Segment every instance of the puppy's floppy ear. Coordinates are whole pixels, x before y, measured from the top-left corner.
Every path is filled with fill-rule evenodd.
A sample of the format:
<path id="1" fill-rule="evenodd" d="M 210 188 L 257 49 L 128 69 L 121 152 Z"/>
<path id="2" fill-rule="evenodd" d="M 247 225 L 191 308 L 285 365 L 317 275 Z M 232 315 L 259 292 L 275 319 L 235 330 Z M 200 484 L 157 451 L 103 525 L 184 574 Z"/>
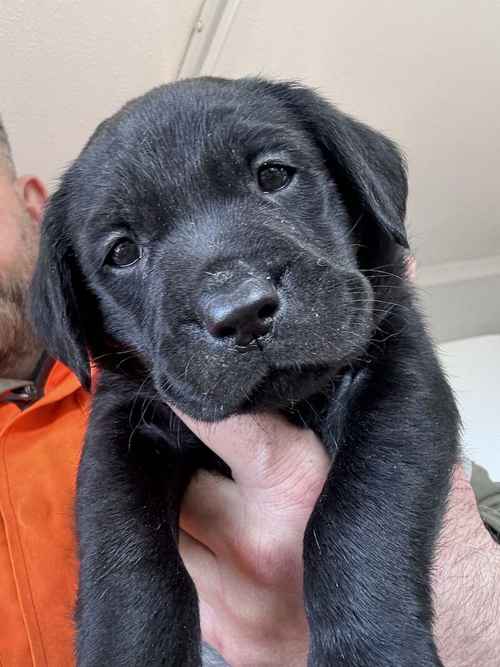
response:
<path id="1" fill-rule="evenodd" d="M 308 131 L 312 134 L 325 156 L 327 163 L 353 218 L 357 219 L 361 215 L 372 219 L 398 243 L 407 248 L 408 244 L 404 223 L 408 190 L 405 161 L 396 145 L 386 137 L 338 110 L 313 91 L 295 84 L 273 84 L 281 89 L 280 96 L 294 111 Z"/>
<path id="2" fill-rule="evenodd" d="M 84 307 L 78 300 L 80 276 L 69 240 L 64 234 L 64 221 L 67 215 L 66 197 L 64 183 L 51 198 L 46 208 L 42 228 L 39 256 L 31 287 L 31 317 L 35 331 L 51 356 L 59 359 L 73 371 L 86 389 L 90 389 L 90 365 L 85 340 L 82 314 L 79 307 Z"/>

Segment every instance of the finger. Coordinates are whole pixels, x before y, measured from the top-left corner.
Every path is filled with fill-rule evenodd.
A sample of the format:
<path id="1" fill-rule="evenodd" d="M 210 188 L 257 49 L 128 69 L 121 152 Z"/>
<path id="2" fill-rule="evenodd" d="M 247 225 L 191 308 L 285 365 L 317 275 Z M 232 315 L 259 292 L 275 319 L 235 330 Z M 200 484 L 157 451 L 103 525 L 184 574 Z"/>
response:
<path id="1" fill-rule="evenodd" d="M 179 550 L 181 557 L 188 572 L 194 582 L 199 595 L 209 599 L 213 599 L 220 587 L 218 564 L 215 555 L 206 546 L 195 539 L 184 531 L 180 529 L 179 536 Z"/>
<path id="2" fill-rule="evenodd" d="M 233 481 L 205 471 L 199 471 L 192 479 L 184 495 L 181 507 L 180 522 L 182 529 L 199 542 L 205 545 L 213 552 L 220 554 L 224 551 L 231 540 L 231 536 L 240 520 L 242 501 L 239 488 Z"/>
<path id="3" fill-rule="evenodd" d="M 186 568 L 194 583 L 198 594 L 201 632 L 203 640 L 218 649 L 218 629 L 222 624 L 220 617 L 221 601 L 222 597 L 221 576 L 218 563 L 210 551 L 187 534 L 181 531 L 179 537 L 179 550 Z M 212 655 L 210 651 L 205 646 L 203 650 L 204 654 Z"/>
<path id="4" fill-rule="evenodd" d="M 308 475 L 301 470 L 298 479 L 283 479 L 282 484 L 269 488 L 246 487 L 203 470 L 197 473 L 188 486 L 181 505 L 180 524 L 184 531 L 211 550 L 220 559 L 238 561 L 244 569 L 250 570 L 263 561 L 269 564 L 274 561 L 273 550 L 276 554 L 293 552 L 302 541 L 304 528 L 319 494 L 324 480 L 321 473 L 314 469 L 308 481 Z"/>
<path id="5" fill-rule="evenodd" d="M 267 413 L 234 416 L 217 423 L 200 422 L 182 413 L 172 405 L 173 410 L 200 439 L 229 465 L 236 482 L 249 485 L 260 484 L 266 485 L 279 483 L 281 479 L 289 479 L 293 472 L 328 471 L 329 459 L 321 443 L 312 431 L 295 427 L 280 415 Z"/>

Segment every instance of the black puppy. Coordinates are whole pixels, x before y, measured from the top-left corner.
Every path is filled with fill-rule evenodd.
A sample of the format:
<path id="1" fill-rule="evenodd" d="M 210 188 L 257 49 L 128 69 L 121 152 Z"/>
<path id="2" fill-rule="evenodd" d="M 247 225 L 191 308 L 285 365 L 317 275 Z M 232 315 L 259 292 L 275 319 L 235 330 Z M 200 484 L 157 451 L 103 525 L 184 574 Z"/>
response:
<path id="1" fill-rule="evenodd" d="M 133 101 L 100 126 L 63 179 L 47 208 L 33 290 L 33 317 L 49 352 L 75 371 L 85 386 L 90 387 L 90 359 L 99 367 L 91 417 L 78 478 L 77 518 L 81 567 L 77 613 L 79 665 L 159 665 L 192 666 L 200 664 L 200 635 L 197 596 L 177 549 L 179 506 L 190 477 L 202 466 L 230 476 L 230 470 L 184 427 L 167 406 L 170 402 L 200 420 L 219 420 L 231 414 L 273 408 L 318 433 L 335 462 L 306 529 L 304 544 L 305 602 L 311 637 L 310 666 L 408 667 L 441 665 L 433 640 L 430 579 L 433 551 L 457 451 L 459 417 L 405 277 L 405 211 L 407 183 L 402 157 L 390 140 L 339 112 L 311 91 L 297 85 L 250 79 L 233 81 L 207 78 L 164 85 Z"/>

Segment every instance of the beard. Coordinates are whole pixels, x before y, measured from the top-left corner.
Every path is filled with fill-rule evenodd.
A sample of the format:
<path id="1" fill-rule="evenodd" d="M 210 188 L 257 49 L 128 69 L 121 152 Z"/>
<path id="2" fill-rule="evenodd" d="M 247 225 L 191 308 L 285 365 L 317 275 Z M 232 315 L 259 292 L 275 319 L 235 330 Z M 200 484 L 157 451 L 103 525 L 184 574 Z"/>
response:
<path id="1" fill-rule="evenodd" d="M 42 349 L 34 334 L 28 315 L 28 309 L 30 285 L 38 253 L 39 233 L 39 225 L 26 215 L 20 223 L 22 227 L 20 253 L 13 268 L 8 273 L 0 272 L 0 377 L 20 378 L 28 369 L 31 362 L 35 363 L 37 358 L 41 355 Z"/>

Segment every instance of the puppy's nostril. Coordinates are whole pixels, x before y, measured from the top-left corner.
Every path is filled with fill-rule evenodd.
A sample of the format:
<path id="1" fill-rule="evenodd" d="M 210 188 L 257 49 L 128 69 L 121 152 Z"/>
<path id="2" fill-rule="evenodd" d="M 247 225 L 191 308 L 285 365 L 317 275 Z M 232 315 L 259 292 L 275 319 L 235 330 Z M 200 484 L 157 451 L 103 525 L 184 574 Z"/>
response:
<path id="1" fill-rule="evenodd" d="M 257 314 L 259 319 L 263 320 L 274 316 L 278 308 L 278 303 L 268 303 L 259 310 Z"/>
<path id="2" fill-rule="evenodd" d="M 226 289 L 211 297 L 208 302 L 202 305 L 203 318 L 208 331 L 214 338 L 225 339 L 232 338 L 237 346 L 247 345 L 254 340 L 267 334 L 272 330 L 274 318 L 280 307 L 280 299 L 274 286 L 267 280 L 252 277 L 237 284 L 231 289 Z"/>

